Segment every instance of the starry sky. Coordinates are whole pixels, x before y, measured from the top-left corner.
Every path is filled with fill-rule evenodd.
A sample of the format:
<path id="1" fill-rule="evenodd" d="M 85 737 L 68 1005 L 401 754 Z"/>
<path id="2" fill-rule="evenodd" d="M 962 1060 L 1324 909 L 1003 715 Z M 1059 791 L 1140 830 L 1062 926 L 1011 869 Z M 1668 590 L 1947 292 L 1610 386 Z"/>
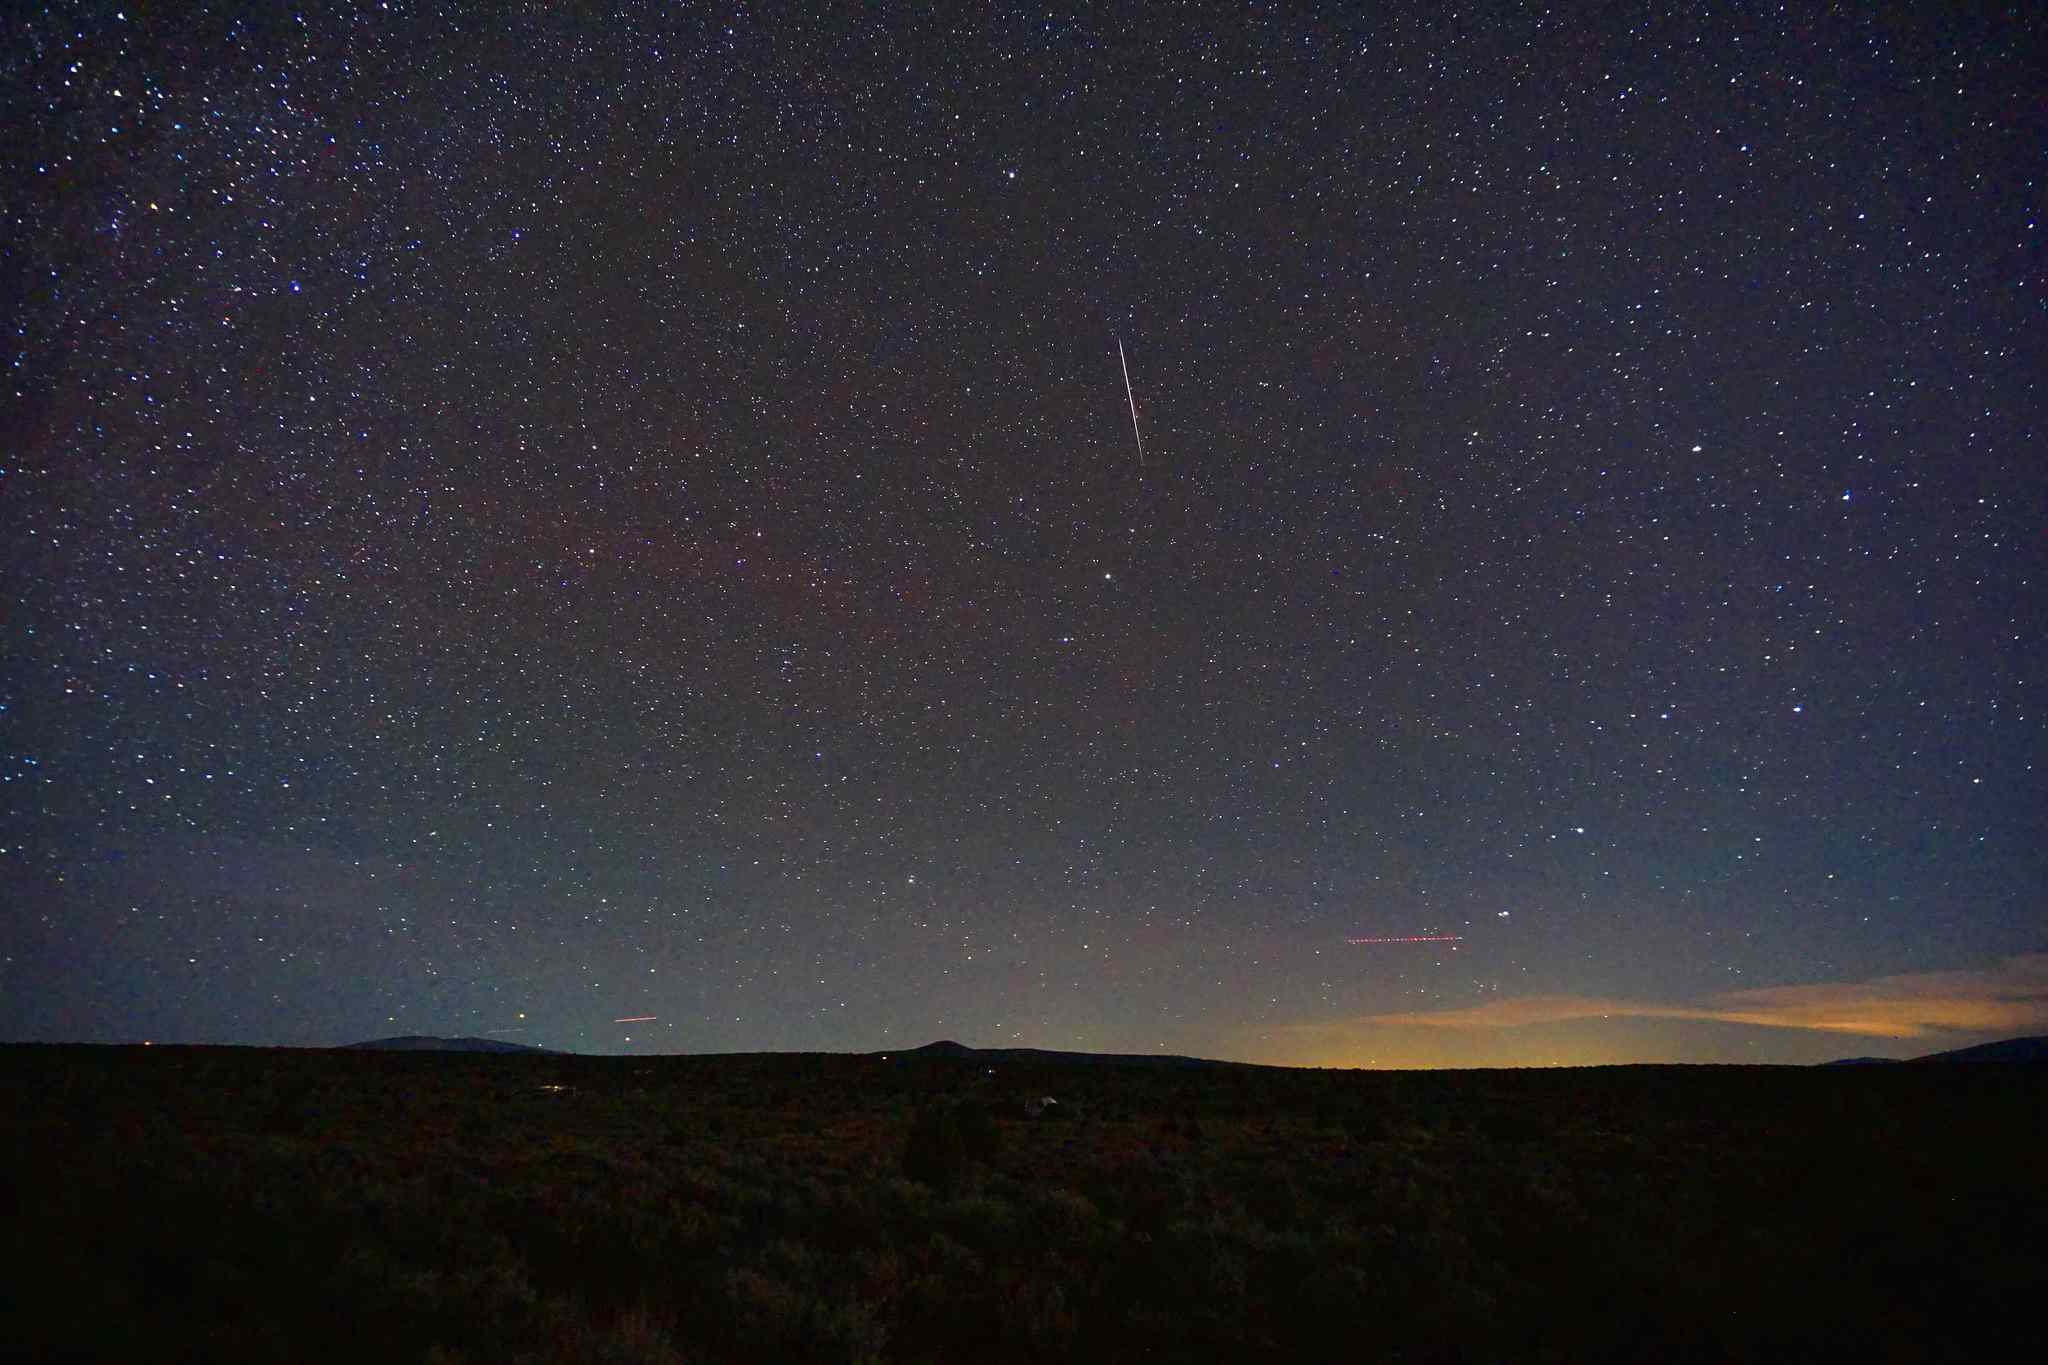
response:
<path id="1" fill-rule="evenodd" d="M 812 5 L 140 5 L 14 7 L 0 32 L 1 552 L 0 1039 L 325 1044 L 399 1033 L 486 1035 L 592 1053 L 859 1050 L 959 1041 L 1351 1067 L 1823 1059 L 2048 1032 L 2048 807 L 2042 28 L 2026 8 L 1582 5 L 960 7 L 950 18 Z"/>

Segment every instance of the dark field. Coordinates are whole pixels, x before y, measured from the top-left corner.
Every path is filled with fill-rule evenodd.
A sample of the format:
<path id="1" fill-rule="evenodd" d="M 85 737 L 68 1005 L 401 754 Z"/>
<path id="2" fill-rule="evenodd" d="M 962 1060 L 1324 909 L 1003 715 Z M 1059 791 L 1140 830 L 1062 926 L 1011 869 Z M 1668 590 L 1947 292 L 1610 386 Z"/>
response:
<path id="1" fill-rule="evenodd" d="M 26 1359 L 456 1361 L 1264 1359 L 1315 1360 L 1972 1360 L 2029 1358 L 2039 1347 L 2048 1275 L 2047 1068 L 1953 1065 L 1822 1070 L 1652 1067 L 1536 1072 L 1340 1073 L 1229 1067 L 1157 1069 L 834 1056 L 639 1059 L 162 1048 L 0 1047 L 7 1253 L 0 1352 Z M 1049 1094 L 1059 1106 L 1032 1118 L 1024 1101 Z"/>

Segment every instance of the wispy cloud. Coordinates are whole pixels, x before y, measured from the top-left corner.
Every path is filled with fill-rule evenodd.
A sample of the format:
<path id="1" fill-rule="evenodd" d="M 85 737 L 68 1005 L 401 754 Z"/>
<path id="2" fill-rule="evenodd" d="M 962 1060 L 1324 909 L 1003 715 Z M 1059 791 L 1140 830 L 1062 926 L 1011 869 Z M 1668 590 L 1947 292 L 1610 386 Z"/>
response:
<path id="1" fill-rule="evenodd" d="M 1686 1003 L 1564 995 L 1528 995 L 1461 1009 L 1427 1009 L 1299 1023 L 1275 1032 L 1326 1057 L 1332 1048 L 1363 1053 L 1402 1037 L 1412 1045 L 1428 1037 L 1509 1040 L 1516 1029 L 1603 1019 L 1670 1019 L 1724 1023 L 1893 1040 L 1933 1040 L 1935 1047 L 1985 1037 L 2048 1032 L 2048 954 L 2027 954 L 1981 970 L 1923 972 L 1843 982 L 1733 990 Z"/>
<path id="2" fill-rule="evenodd" d="M 1708 1021 L 1840 1034 L 1913 1039 L 1962 1034 L 2018 1034 L 2048 1031 L 2048 953 L 2014 957 L 1988 969 L 1904 974 L 1863 981 L 1749 989 L 1723 993 L 1689 1004 L 1564 995 L 1518 997 L 1466 1008 L 1360 1016 L 1349 1021 L 1300 1025 L 1301 1030 L 1325 1033 L 1344 1028 L 1414 1028 L 1462 1031 L 1489 1031 L 1600 1018 L 1641 1018 Z"/>

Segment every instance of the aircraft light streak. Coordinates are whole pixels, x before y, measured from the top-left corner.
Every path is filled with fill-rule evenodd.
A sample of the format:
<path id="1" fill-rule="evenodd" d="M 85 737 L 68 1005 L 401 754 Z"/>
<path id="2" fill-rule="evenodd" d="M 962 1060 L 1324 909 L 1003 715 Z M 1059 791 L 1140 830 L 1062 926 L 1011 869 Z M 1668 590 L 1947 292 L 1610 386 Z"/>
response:
<path id="1" fill-rule="evenodd" d="M 1463 935 L 1414 935 L 1412 936 L 1391 936 L 1349 937 L 1344 941 L 1348 944 L 1359 945 L 1417 943 L 1454 943 L 1463 941 Z"/>

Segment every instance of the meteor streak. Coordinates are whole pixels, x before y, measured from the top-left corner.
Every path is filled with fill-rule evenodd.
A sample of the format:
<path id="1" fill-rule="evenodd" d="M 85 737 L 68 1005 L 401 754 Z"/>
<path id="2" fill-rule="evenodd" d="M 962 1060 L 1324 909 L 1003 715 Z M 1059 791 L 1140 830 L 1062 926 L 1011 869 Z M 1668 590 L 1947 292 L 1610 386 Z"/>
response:
<path id="1" fill-rule="evenodd" d="M 1138 417 L 1123 344 L 1118 337 L 1119 358 L 1131 413 L 1137 450 L 1137 457 L 1141 470 L 1144 465 L 1144 458 L 1141 432 L 1139 428 Z"/>
<path id="2" fill-rule="evenodd" d="M 1347 937 L 1345 943 L 1355 945 L 1462 942 L 1464 937 L 1459 935 L 1417 935 L 1406 936 Z"/>
<path id="3" fill-rule="evenodd" d="M 633 1016 L 615 1019 L 614 1023 L 623 1023 L 648 1022 L 656 1020 L 658 1016 L 647 1015 L 649 1016 Z"/>

